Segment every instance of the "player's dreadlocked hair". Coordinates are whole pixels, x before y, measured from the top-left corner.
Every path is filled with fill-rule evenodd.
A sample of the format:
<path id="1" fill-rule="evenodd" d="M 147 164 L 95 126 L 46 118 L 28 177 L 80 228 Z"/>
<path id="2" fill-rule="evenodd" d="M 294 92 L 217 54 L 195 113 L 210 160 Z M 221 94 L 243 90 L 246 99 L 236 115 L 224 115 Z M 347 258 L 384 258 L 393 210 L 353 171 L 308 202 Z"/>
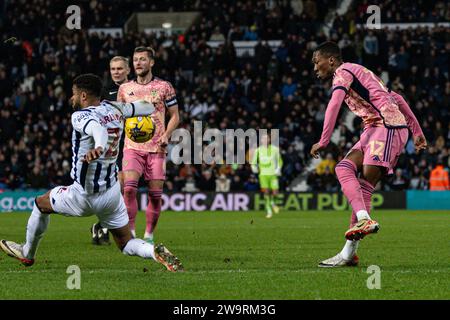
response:
<path id="1" fill-rule="evenodd" d="M 79 89 L 88 92 L 88 94 L 92 95 L 96 97 L 100 97 L 102 89 L 102 82 L 99 76 L 98 76 L 94 74 L 90 73 L 88 74 L 83 74 L 76 77 L 73 81 L 73 85 L 77 87 Z"/>
<path id="2" fill-rule="evenodd" d="M 328 58 L 332 56 L 339 60 L 342 60 L 341 51 L 339 47 L 335 42 L 327 41 L 317 46 L 314 52 L 318 52 L 322 55 Z"/>

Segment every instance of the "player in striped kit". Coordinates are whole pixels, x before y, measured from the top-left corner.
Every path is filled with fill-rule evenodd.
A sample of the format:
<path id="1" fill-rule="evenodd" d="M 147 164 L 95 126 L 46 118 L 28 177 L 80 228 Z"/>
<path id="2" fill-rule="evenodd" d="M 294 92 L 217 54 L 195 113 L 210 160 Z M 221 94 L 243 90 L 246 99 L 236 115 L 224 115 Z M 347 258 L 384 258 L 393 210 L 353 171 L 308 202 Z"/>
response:
<path id="1" fill-rule="evenodd" d="M 174 88 L 170 83 L 154 76 L 151 71 L 155 61 L 155 51 L 149 47 L 136 47 L 133 56 L 133 64 L 137 78 L 121 85 L 118 94 L 118 101 L 132 102 L 150 95 L 155 97 L 155 112 L 151 115 L 155 125 L 155 134 L 150 141 L 143 143 L 136 143 L 125 137 L 124 155 L 122 164 L 124 175 L 124 199 L 129 215 L 131 231 L 135 237 L 135 219 L 138 209 L 136 196 L 139 178 L 143 175 L 148 184 L 148 205 L 146 211 L 146 227 L 143 239 L 153 244 L 153 233 L 161 212 L 161 199 L 165 176 L 167 146 L 170 136 L 179 124 L 179 118 L 178 105 Z M 166 111 L 170 117 L 166 127 L 165 123 Z"/>
<path id="2" fill-rule="evenodd" d="M 26 243 L 22 245 L 6 240 L 0 240 L 0 248 L 9 255 L 21 261 L 24 265 L 29 266 L 33 265 L 38 244 L 47 228 L 51 213 L 80 217 L 95 215 L 99 218 L 101 224 L 110 230 L 119 249 L 126 255 L 135 255 L 160 262 L 170 271 L 182 271 L 182 264 L 162 245 L 154 246 L 142 240 L 133 238 L 128 223 L 128 217 L 117 176 L 117 160 L 119 140 L 123 130 L 123 119 L 129 117 L 152 114 L 155 109 L 153 104 L 142 100 L 131 103 L 121 103 L 105 101 L 100 102 L 100 94 L 102 87 L 100 78 L 92 74 L 83 74 L 74 79 L 73 86 L 73 95 L 71 99 L 75 111 L 72 115 L 73 134 L 72 138 L 73 150 L 73 160 L 71 173 L 74 183 L 69 186 L 59 186 L 36 198 L 33 210 L 27 224 Z"/>
<path id="3" fill-rule="evenodd" d="M 128 76 L 130 72 L 129 62 L 128 58 L 121 56 L 114 56 L 110 61 L 110 70 L 111 82 L 104 85 L 101 98 L 110 101 L 117 101 L 117 95 L 120 85 L 128 81 Z M 108 229 L 101 226 L 100 222 L 94 223 L 91 228 L 92 242 L 95 245 L 110 245 Z M 123 179 L 122 164 L 124 140 L 125 133 L 122 134 L 119 145 L 119 153 L 117 158 L 118 176 L 122 192 L 123 192 Z"/>
<path id="4" fill-rule="evenodd" d="M 419 124 L 411 109 L 402 96 L 388 89 L 381 80 L 373 72 L 358 64 L 343 62 L 339 47 L 334 42 L 326 42 L 317 47 L 313 55 L 314 70 L 318 78 L 325 79 L 333 77 L 332 88 L 332 96 L 326 110 L 323 130 L 320 141 L 311 148 L 311 155 L 315 158 L 319 158 L 319 151 L 323 150 L 329 143 L 341 105 L 345 101 L 351 111 L 364 120 L 364 130 L 359 140 L 353 147 L 342 161 L 337 164 L 335 171 L 344 193 L 353 210 L 349 230 L 345 233 L 346 243 L 342 251 L 335 256 L 321 262 L 318 267 L 336 267 L 354 265 L 358 263 L 356 252 L 360 240 L 367 235 L 378 231 L 380 225 L 370 217 L 371 197 L 375 187 L 383 175 L 392 173 L 398 159 L 408 140 L 408 127 L 411 131 L 417 152 L 426 148 L 427 143 Z"/>

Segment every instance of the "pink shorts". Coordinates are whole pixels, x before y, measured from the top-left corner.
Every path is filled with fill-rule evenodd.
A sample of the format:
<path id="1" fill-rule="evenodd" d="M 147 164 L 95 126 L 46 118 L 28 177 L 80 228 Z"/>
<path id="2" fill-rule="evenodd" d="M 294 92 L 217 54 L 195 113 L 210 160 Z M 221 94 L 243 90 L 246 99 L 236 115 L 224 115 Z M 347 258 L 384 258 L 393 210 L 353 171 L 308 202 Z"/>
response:
<path id="1" fill-rule="evenodd" d="M 137 171 L 140 175 L 144 174 L 145 181 L 156 180 L 165 180 L 166 162 L 166 157 L 165 153 L 154 153 L 144 152 L 132 149 L 124 149 L 124 152 L 122 164 L 122 170 L 125 171 L 132 170 Z"/>
<path id="2" fill-rule="evenodd" d="M 352 150 L 358 150 L 362 152 L 364 156 L 363 165 L 369 165 L 380 166 L 388 168 L 388 174 L 392 174 L 399 157 L 405 147 L 408 140 L 408 128 L 390 129 L 383 127 L 370 127 L 365 129 L 361 136 L 359 141 L 353 146 Z"/>

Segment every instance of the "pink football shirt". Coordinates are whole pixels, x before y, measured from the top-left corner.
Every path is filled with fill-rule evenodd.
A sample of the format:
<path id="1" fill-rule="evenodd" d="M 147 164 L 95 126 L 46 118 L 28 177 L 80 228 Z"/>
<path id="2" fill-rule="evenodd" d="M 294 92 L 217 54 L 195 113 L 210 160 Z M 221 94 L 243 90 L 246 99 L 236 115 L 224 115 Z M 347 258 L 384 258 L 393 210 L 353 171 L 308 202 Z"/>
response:
<path id="1" fill-rule="evenodd" d="M 169 82 L 153 76 L 152 80 L 146 84 L 140 84 L 135 80 L 120 85 L 117 96 L 117 101 L 128 102 L 132 102 L 143 98 L 149 95 L 158 95 L 160 99 L 159 103 L 155 104 L 155 112 L 151 115 L 155 125 L 155 133 L 153 137 L 150 141 L 143 143 L 135 143 L 126 136 L 124 148 L 137 150 L 147 152 L 165 153 L 166 149 L 159 146 L 157 142 L 164 133 L 165 131 L 165 115 L 166 109 L 177 105 L 176 94 L 174 88 Z"/>
<path id="2" fill-rule="evenodd" d="M 381 79 L 376 76 L 373 72 L 360 65 L 352 63 L 344 63 L 336 69 L 333 81 L 333 90 L 341 88 L 348 93 L 344 100 L 352 112 L 362 118 L 366 127 L 371 126 L 406 127 L 406 120 L 404 116 L 400 111 L 398 106 Z"/>
<path id="3" fill-rule="evenodd" d="M 323 148 L 328 144 L 332 134 L 341 105 L 343 101 L 348 105 L 349 109 L 363 120 L 365 128 L 372 127 L 403 128 L 409 128 L 415 136 L 423 133 L 418 122 L 408 105 L 401 96 L 390 90 L 384 85 L 381 79 L 376 76 L 373 72 L 360 65 L 352 63 L 344 63 L 335 70 L 332 86 L 332 97 L 327 107 L 322 135 L 319 143 Z"/>

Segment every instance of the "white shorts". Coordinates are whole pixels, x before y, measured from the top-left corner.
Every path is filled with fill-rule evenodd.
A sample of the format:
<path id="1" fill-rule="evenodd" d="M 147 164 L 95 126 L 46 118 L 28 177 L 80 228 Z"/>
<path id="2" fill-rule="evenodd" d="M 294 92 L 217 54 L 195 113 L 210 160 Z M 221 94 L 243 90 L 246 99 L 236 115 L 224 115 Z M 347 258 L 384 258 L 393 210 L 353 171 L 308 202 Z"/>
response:
<path id="1" fill-rule="evenodd" d="M 123 227 L 127 225 L 129 220 L 126 207 L 120 191 L 120 184 L 116 183 L 111 188 L 99 193 L 91 194 L 87 194 L 79 184 L 75 182 L 69 186 L 58 186 L 51 190 L 50 195 L 50 201 L 54 212 L 65 216 L 76 217 L 85 217 L 95 215 L 99 218 L 100 223 L 104 228 L 115 229 Z"/>

